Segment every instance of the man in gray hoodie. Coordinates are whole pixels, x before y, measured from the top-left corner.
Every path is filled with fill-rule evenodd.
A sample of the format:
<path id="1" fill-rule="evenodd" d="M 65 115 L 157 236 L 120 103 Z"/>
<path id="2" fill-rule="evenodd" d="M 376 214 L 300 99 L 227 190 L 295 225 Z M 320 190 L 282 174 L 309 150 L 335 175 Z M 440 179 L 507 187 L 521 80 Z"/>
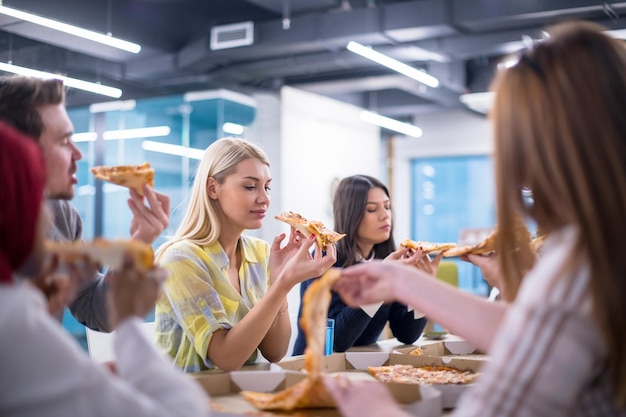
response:
<path id="1" fill-rule="evenodd" d="M 73 241 L 82 239 L 82 221 L 79 214 L 70 201 L 74 196 L 74 186 L 77 182 L 77 161 L 82 158 L 82 154 L 72 141 L 73 127 L 65 107 L 65 88 L 62 81 L 54 79 L 45 80 L 21 76 L 2 76 L 0 80 L 0 118 L 25 134 L 37 140 L 42 150 L 46 165 L 46 188 L 49 206 L 53 215 L 53 225 L 48 234 L 48 238 L 55 241 Z M 168 225 L 170 200 L 168 196 L 155 192 L 150 186 L 144 186 L 144 198 L 132 190 L 128 204 L 133 214 L 130 229 L 131 237 L 151 244 Z M 70 310 L 79 322 L 95 330 L 108 332 L 112 330 L 108 323 L 106 305 L 106 277 L 98 273 L 89 273 L 80 278 L 80 284 L 77 295 L 69 305 Z M 61 319 L 62 311 L 57 318 Z"/>

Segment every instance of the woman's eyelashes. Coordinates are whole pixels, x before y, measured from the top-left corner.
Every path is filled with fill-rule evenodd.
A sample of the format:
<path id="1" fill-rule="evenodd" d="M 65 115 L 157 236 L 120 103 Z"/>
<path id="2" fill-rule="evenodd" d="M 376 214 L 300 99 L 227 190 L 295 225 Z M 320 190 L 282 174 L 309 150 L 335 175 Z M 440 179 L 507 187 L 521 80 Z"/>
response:
<path id="1" fill-rule="evenodd" d="M 391 210 L 391 209 L 390 205 L 386 205 L 382 206 L 368 206 L 365 210 L 369 213 L 375 213 L 379 211 L 381 209 L 387 212 L 390 212 Z"/>
<path id="2" fill-rule="evenodd" d="M 255 185 L 244 185 L 244 188 L 249 191 L 253 191 L 257 189 L 257 186 Z M 265 191 L 268 192 L 272 189 L 271 188 L 269 185 L 265 185 L 267 186 L 264 186 Z"/>

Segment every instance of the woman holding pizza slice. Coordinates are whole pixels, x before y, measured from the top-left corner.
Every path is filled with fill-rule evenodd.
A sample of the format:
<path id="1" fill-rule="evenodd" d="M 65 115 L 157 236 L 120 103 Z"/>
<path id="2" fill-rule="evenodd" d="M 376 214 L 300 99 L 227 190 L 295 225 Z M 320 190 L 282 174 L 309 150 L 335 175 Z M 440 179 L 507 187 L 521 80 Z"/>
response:
<path id="1" fill-rule="evenodd" d="M 335 192 L 333 205 L 334 217 L 334 230 L 347 236 L 336 243 L 337 251 L 336 267 L 346 267 L 374 259 L 394 260 L 410 265 L 414 265 L 434 275 L 441 259 L 441 254 L 431 262 L 427 255 L 418 250 L 414 252 L 403 246 L 396 250 L 393 233 L 391 203 L 387 187 L 377 179 L 367 175 L 354 175 L 341 180 Z M 376 306 L 350 307 L 344 303 L 338 293 L 333 292 L 327 316 L 335 320 L 334 352 L 343 352 L 354 346 L 361 346 L 375 343 L 388 322 L 393 335 L 402 343 L 411 344 L 419 338 L 426 324 L 426 318 L 401 303 L 395 302 Z M 306 347 L 306 338 L 300 326 L 294 348 L 293 355 L 303 354 Z M 302 282 L 300 289 L 301 300 L 313 279 Z M 298 316 L 302 315 L 302 304 Z"/>
<path id="2" fill-rule="evenodd" d="M 187 373 L 218 367 L 229 372 L 256 360 L 257 348 L 270 363 L 282 359 L 287 352 L 291 331 L 286 297 L 292 287 L 304 280 L 321 274 L 334 264 L 336 258 L 334 245 L 328 247 L 324 256 L 316 243 L 314 258 L 307 252 L 315 242 L 315 235 L 302 237 L 292 228 L 287 244 L 280 248 L 286 234 L 277 236 L 271 246 L 265 241 L 245 235 L 244 230 L 261 228 L 269 205 L 271 177 L 268 158 L 260 148 L 248 141 L 235 138 L 222 138 L 208 147 L 198 168 L 186 212 L 174 238 L 157 250 L 158 262 L 171 272 L 156 308 L 157 341 L 174 359 L 175 364 Z"/>
<path id="3" fill-rule="evenodd" d="M 510 280 L 522 269 L 523 255 L 515 249 L 515 215 L 532 218 L 547 237 L 534 267 L 526 274 L 512 303 L 492 303 L 445 287 L 418 271 L 390 263 L 358 265 L 344 270 L 336 288 L 349 305 L 398 300 L 427 313 L 432 318 L 490 354 L 476 383 L 458 403 L 454 416 L 626 416 L 626 287 L 626 258 L 623 253 L 626 224 L 626 51 L 622 42 L 607 35 L 604 28 L 589 22 L 568 22 L 550 28 L 547 38 L 521 53 L 498 72 L 494 81 L 495 99 L 491 117 L 495 141 L 494 154 L 499 238 L 496 244 L 504 279 Z M 326 383 L 345 416 L 408 416 L 394 404 L 386 390 L 377 384 L 340 384 L 330 378 Z M 532 191 L 533 205 L 524 204 L 523 188 Z"/>

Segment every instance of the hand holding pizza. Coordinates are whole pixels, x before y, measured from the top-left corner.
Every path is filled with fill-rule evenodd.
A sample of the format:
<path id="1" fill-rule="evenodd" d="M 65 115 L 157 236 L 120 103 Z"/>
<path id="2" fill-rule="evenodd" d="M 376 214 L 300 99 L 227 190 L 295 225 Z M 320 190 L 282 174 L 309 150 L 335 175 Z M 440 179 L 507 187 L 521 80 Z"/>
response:
<path id="1" fill-rule="evenodd" d="M 441 252 L 436 255 L 434 259 L 431 260 L 428 254 L 425 254 L 419 258 L 415 266 L 419 269 L 434 277 L 437 273 L 441 260 L 444 256 L 444 252 Z"/>
<path id="2" fill-rule="evenodd" d="M 128 201 L 128 205 L 133 213 L 130 230 L 132 238 L 150 244 L 169 226 L 170 206 L 170 200 L 168 196 L 157 192 L 147 184 L 143 184 L 143 196 L 138 193 L 135 189 L 130 189 L 131 198 Z"/>
<path id="3" fill-rule="evenodd" d="M 271 247 L 269 260 L 270 280 L 273 283 L 276 278 L 280 275 L 288 261 L 295 256 L 302 245 L 304 239 L 300 233 L 298 233 L 292 226 L 289 238 L 286 245 L 281 248 L 281 244 L 286 235 L 283 233 L 277 236 L 274 240 Z"/>
<path id="4" fill-rule="evenodd" d="M 344 377 L 323 376 L 323 382 L 329 392 L 334 399 L 340 411 L 342 416 L 349 417 L 385 416 L 390 417 L 407 417 L 411 415 L 403 411 L 385 386 L 381 383 L 369 381 L 352 381 Z"/>
<path id="5" fill-rule="evenodd" d="M 316 243 L 316 237 L 312 235 L 303 241 L 300 247 L 293 257 L 288 260 L 280 274 L 275 281 L 285 285 L 290 289 L 297 284 L 307 279 L 320 276 L 336 262 L 336 249 L 334 245 L 328 245 L 324 255 L 319 247 Z M 315 251 L 313 257 L 309 251 L 315 243 Z"/>
<path id="6" fill-rule="evenodd" d="M 411 279 L 417 272 L 414 267 L 409 267 L 397 262 L 383 262 L 375 260 L 367 263 L 363 263 L 351 266 L 342 270 L 342 278 L 334 285 L 333 289 L 338 292 L 346 304 L 352 307 L 379 302 L 386 302 L 399 301 L 401 295 L 406 292 L 406 282 Z"/>

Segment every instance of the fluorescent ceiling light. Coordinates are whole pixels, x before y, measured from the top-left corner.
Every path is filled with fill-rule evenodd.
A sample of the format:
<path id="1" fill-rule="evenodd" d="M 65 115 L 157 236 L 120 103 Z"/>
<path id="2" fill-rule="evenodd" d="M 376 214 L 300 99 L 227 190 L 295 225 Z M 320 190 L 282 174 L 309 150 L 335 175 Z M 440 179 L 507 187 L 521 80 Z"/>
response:
<path id="1" fill-rule="evenodd" d="M 217 99 L 221 99 L 226 100 L 244 105 L 255 108 L 257 103 L 253 97 L 240 93 L 225 89 L 218 89 L 216 90 L 210 90 L 194 91 L 185 93 L 183 97 L 184 101 L 187 102 L 203 101 Z"/>
<path id="2" fill-rule="evenodd" d="M 152 141 L 144 141 L 142 144 L 143 149 L 149 151 L 162 153 L 194 159 L 201 160 L 204 154 L 204 150 L 200 149 L 186 147 L 184 146 Z"/>
<path id="3" fill-rule="evenodd" d="M 66 33 L 123 50 L 137 54 L 141 49 L 140 45 L 117 38 L 64 23 L 0 5 L 0 14 L 6 15 Z"/>
<path id="4" fill-rule="evenodd" d="M 76 143 L 81 142 L 86 142 L 95 141 L 98 135 L 94 132 L 82 132 L 80 133 L 76 133 L 72 135 L 72 141 Z"/>
<path id="5" fill-rule="evenodd" d="M 480 113 L 487 114 L 492 108 L 495 95 L 493 92 L 483 92 L 479 93 L 474 93 L 464 94 L 459 97 L 460 101 L 464 104 L 469 108 Z"/>
<path id="6" fill-rule="evenodd" d="M 222 129 L 224 133 L 227 133 L 235 135 L 239 135 L 243 134 L 245 129 L 242 125 L 234 123 L 229 122 L 225 122 L 227 123 L 224 123 Z"/>
<path id="7" fill-rule="evenodd" d="M 120 140 L 131 139 L 166 136 L 170 134 L 171 129 L 167 126 L 158 126 L 154 127 L 118 130 L 104 131 L 103 136 L 104 140 Z M 96 132 L 84 132 L 80 133 L 75 133 L 72 137 L 72 141 L 77 142 L 95 141 L 97 137 Z"/>
<path id="8" fill-rule="evenodd" d="M 419 70 L 372 49 L 353 41 L 350 41 L 347 46 L 348 50 L 364 57 L 389 68 L 418 81 L 430 87 L 435 88 L 439 86 L 439 82 L 437 78 L 423 71 Z"/>
<path id="9" fill-rule="evenodd" d="M 153 127 L 131 129 L 117 130 L 105 131 L 103 134 L 103 138 L 106 140 L 129 139 L 166 136 L 170 134 L 170 126 L 157 126 Z"/>
<path id="10" fill-rule="evenodd" d="M 616 30 L 609 30 L 604 33 L 606 33 L 610 36 L 615 38 L 618 39 L 626 40 L 626 29 L 618 29 Z"/>
<path id="11" fill-rule="evenodd" d="M 122 89 L 102 85 L 72 78 L 60 75 L 19 66 L 0 62 L 0 71 L 33 77 L 37 78 L 50 79 L 52 78 L 62 80 L 66 86 L 72 87 L 91 92 L 116 98 L 122 97 Z"/>
<path id="12" fill-rule="evenodd" d="M 120 101 L 114 101 L 99 103 L 94 103 L 89 106 L 89 111 L 92 113 L 101 113 L 113 111 L 124 111 L 133 110 L 136 106 L 136 100 L 122 100 Z"/>
<path id="13" fill-rule="evenodd" d="M 418 138 L 422 136 L 422 130 L 417 126 L 390 118 L 368 111 L 362 111 L 360 115 L 361 120 L 380 126 L 384 128 L 398 132 L 410 136 Z"/>

